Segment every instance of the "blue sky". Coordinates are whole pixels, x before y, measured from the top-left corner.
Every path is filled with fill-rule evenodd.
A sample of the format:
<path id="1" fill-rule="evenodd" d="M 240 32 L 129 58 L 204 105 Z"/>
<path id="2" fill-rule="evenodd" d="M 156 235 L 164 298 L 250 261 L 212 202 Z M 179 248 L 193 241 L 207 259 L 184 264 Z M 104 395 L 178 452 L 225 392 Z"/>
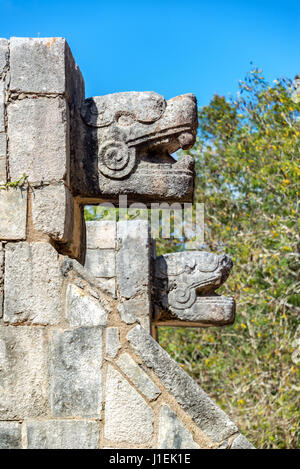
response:
<path id="1" fill-rule="evenodd" d="M 280 76 L 294 77 L 300 70 L 300 2 L 293 0 L 288 1 L 268 0 L 215 0 L 207 1 L 197 0 L 126 1 L 56 0 L 41 1 L 33 0 L 0 0 L 0 37 L 21 36 L 39 37 L 62 36 L 66 37 L 85 78 L 86 86 L 86 96 L 99 95 L 118 91 L 141 90 L 152 90 L 162 94 L 167 98 L 190 91 L 196 94 L 200 105 L 206 105 L 215 93 L 225 95 L 237 92 L 238 82 L 251 67 L 250 62 L 263 69 L 265 77 L 271 81 Z"/>

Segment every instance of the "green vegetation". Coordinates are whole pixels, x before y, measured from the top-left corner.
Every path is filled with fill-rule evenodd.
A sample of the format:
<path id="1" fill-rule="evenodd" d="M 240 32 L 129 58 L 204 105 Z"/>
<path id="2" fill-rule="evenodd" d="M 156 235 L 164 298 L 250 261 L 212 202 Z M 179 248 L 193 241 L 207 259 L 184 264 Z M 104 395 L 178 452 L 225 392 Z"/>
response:
<path id="1" fill-rule="evenodd" d="M 240 84 L 240 93 L 236 99 L 227 100 L 215 95 L 209 105 L 199 110 L 199 137 L 196 145 L 190 153 L 196 158 L 197 177 L 195 202 L 205 202 L 205 239 L 208 250 L 215 252 L 226 251 L 234 260 L 234 270 L 220 292 L 235 297 L 237 304 L 237 318 L 234 325 L 226 328 L 196 329 L 179 329 L 161 328 L 159 342 L 199 383 L 237 423 L 245 435 L 259 448 L 295 448 L 299 446 L 300 397 L 299 369 L 292 359 L 293 343 L 300 313 L 298 249 L 297 204 L 299 185 L 300 122 L 299 117 L 300 106 L 291 97 L 291 82 L 285 79 L 279 80 L 269 86 L 256 68 Z M 160 243 L 160 251 L 182 249 L 181 240 Z"/>
<path id="2" fill-rule="evenodd" d="M 262 76 L 260 70 L 254 69 L 241 83 L 237 98 L 227 99 L 221 96 L 214 96 L 210 104 L 199 110 L 199 133 L 196 145 L 189 153 L 195 157 L 197 172 L 195 202 L 205 203 L 205 249 L 214 252 L 226 252 L 234 260 L 234 268 L 227 282 L 218 292 L 235 297 L 237 304 L 237 318 L 234 326 L 223 328 L 198 329 L 176 328 L 160 328 L 159 342 L 224 410 L 228 413 L 254 445 L 260 448 L 298 448 L 300 441 L 300 398 L 299 371 L 295 357 L 295 336 L 300 314 L 298 236 L 297 213 L 300 170 L 298 164 L 300 150 L 300 104 L 291 97 L 292 87 L 290 80 L 280 79 L 269 85 Z M 181 239 L 158 241 L 158 253 L 184 249 L 184 241 Z M 98 210 L 93 213 L 90 208 L 86 213 L 89 218 L 99 218 Z"/>
<path id="3" fill-rule="evenodd" d="M 0 185 L 0 190 L 6 190 L 10 188 L 11 187 L 23 187 L 27 182 L 28 176 L 24 173 L 18 180 L 14 181 L 8 181 L 6 184 Z"/>

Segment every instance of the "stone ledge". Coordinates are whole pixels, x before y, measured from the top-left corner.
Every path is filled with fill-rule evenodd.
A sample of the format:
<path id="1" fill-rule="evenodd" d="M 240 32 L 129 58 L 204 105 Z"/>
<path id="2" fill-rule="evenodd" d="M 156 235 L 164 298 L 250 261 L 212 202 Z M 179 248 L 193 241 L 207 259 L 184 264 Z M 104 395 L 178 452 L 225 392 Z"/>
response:
<path id="1" fill-rule="evenodd" d="M 71 193 L 64 183 L 60 183 L 53 185 L 46 185 L 35 189 L 32 195 L 32 216 L 34 227 L 38 230 L 48 235 L 55 240 L 62 242 L 69 242 L 72 240 L 73 224 L 74 211 L 73 210 L 73 201 Z"/>

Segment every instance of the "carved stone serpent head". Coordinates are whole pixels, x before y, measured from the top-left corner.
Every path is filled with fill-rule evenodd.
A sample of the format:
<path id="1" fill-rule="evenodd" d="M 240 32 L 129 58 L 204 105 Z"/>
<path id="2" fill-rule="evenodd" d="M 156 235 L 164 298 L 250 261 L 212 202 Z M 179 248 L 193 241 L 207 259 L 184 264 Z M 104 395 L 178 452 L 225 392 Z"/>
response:
<path id="1" fill-rule="evenodd" d="M 120 194 L 127 194 L 130 199 L 137 199 L 141 201 L 154 201 L 165 200 L 187 202 L 192 200 L 194 183 L 194 159 L 186 154 L 178 162 L 170 155 L 181 148 L 186 149 L 191 148 L 195 142 L 197 125 L 197 106 L 196 99 L 193 94 L 182 95 L 167 101 L 159 94 L 152 92 L 123 92 L 99 97 L 88 98 L 84 102 L 81 109 L 81 116 L 84 123 L 85 154 L 83 168 L 93 169 L 92 173 L 84 175 L 85 185 L 83 191 L 87 197 L 102 197 L 106 199 L 114 199 Z"/>

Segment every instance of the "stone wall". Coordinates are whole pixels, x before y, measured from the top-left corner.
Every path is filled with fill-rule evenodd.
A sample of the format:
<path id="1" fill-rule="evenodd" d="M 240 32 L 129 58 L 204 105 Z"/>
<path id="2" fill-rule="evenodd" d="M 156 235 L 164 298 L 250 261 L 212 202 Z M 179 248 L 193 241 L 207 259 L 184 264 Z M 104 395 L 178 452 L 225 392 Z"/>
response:
<path id="1" fill-rule="evenodd" d="M 84 98 L 84 82 L 65 40 L 61 38 L 12 38 L 0 40 L 0 254 L 0 448 L 248 448 L 252 447 L 226 415 L 159 345 L 150 334 L 153 306 L 152 296 L 153 250 L 148 224 L 140 221 L 89 222 L 86 242 L 82 206 L 76 186 L 74 168 L 78 167 L 82 142 L 78 110 Z"/>

